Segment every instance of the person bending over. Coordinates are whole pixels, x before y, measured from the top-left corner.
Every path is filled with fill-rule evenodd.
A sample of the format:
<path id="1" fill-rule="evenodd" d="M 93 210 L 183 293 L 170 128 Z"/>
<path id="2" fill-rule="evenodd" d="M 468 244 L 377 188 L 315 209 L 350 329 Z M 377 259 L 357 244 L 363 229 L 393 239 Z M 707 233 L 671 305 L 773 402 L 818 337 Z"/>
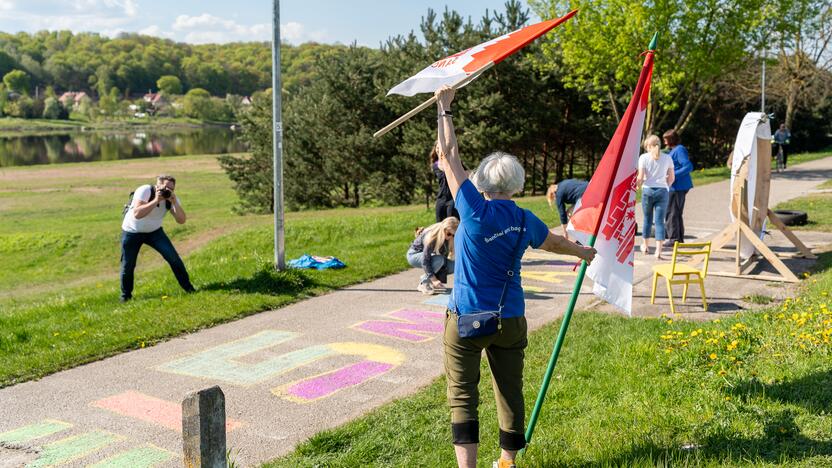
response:
<path id="1" fill-rule="evenodd" d="M 155 185 L 142 185 L 135 190 L 130 204 L 126 211 L 122 225 L 121 250 L 121 301 L 125 302 L 131 300 L 134 284 L 134 271 L 141 246 L 146 244 L 160 253 L 170 266 L 180 286 L 187 292 L 195 291 L 183 262 L 170 240 L 162 228 L 162 221 L 169 211 L 178 224 L 185 224 L 186 214 L 175 192 L 176 179 L 168 175 L 159 175 Z"/>
<path id="2" fill-rule="evenodd" d="M 589 183 L 586 181 L 575 179 L 566 179 L 557 184 L 550 185 L 547 191 L 547 200 L 550 207 L 557 206 L 562 228 L 563 236 L 568 239 L 567 226 L 569 218 L 574 207 L 582 197 Z M 571 205 L 568 209 L 566 205 Z"/>
<path id="3" fill-rule="evenodd" d="M 456 256 L 453 288 L 445 318 L 444 351 L 453 441 L 458 467 L 476 467 L 479 438 L 478 410 L 479 400 L 478 388 L 481 353 L 485 350 L 491 371 L 497 406 L 501 455 L 494 465 L 502 468 L 514 466 L 515 453 L 525 447 L 523 381 L 524 351 L 527 345 L 527 324 L 524 315 L 524 298 L 519 271 L 522 254 L 529 245 L 552 252 L 572 255 L 591 263 L 596 249 L 580 246 L 552 233 L 542 221 L 530 211 L 519 208 L 510 197 L 523 189 L 525 173 L 516 157 L 502 152 L 494 153 L 484 158 L 470 181 L 461 164 L 451 113 L 454 90 L 445 86 L 436 92 L 438 113 L 438 134 L 442 164 L 461 219 L 454 241 Z M 458 321 L 477 312 L 499 310 L 502 303 L 498 329 L 495 333 L 472 337 L 461 338 Z M 460 321 L 474 330 L 481 327 L 478 321 Z M 466 329 L 465 336 L 473 333 Z"/>
<path id="4" fill-rule="evenodd" d="M 433 294 L 438 290 L 446 290 L 447 275 L 454 273 L 454 245 L 453 240 L 460 221 L 454 217 L 447 217 L 441 222 L 436 223 L 426 228 L 419 230 L 407 253 L 407 259 L 409 264 L 414 267 L 421 267 L 424 272 L 420 280 L 417 290 L 425 294 Z"/>

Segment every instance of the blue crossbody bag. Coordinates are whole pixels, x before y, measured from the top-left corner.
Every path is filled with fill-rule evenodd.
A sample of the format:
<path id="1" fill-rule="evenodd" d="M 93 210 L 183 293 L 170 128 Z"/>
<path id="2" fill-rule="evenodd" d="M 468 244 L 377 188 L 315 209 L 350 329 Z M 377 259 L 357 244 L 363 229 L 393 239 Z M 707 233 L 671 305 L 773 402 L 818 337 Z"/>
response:
<path id="1" fill-rule="evenodd" d="M 517 242 L 515 246 L 514 253 L 506 270 L 506 278 L 499 301 L 498 307 L 498 311 L 482 311 L 461 315 L 455 310 L 457 317 L 457 325 L 460 338 L 473 338 L 492 335 L 498 332 L 501 328 L 501 315 L 507 291 L 508 285 L 515 273 L 513 267 L 514 260 L 519 254 L 525 226 L 525 210 L 521 209 L 521 221 L 520 230 Z M 453 289 L 455 295 L 456 288 Z"/>

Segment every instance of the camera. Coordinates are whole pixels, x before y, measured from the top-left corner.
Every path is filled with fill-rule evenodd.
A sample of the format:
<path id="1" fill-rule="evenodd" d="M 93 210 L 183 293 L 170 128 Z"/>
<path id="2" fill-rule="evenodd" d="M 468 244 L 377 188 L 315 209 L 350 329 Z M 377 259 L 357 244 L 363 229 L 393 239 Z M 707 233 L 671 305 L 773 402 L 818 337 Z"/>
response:
<path id="1" fill-rule="evenodd" d="M 171 197 L 172 193 L 171 189 L 163 188 L 158 191 L 163 198 L 168 199 Z"/>

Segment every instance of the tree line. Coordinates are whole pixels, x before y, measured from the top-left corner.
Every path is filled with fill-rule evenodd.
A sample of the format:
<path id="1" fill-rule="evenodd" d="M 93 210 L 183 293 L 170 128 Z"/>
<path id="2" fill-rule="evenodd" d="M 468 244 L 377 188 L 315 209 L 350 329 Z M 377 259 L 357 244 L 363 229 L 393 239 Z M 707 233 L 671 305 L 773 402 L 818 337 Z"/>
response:
<path id="1" fill-rule="evenodd" d="M 721 2 L 678 0 L 657 4 L 626 0 L 531 0 L 531 7 L 543 18 L 557 17 L 578 6 L 578 17 L 504 61 L 458 93 L 454 117 L 463 161 L 470 168 L 491 151 L 504 150 L 516 155 L 527 171 L 526 194 L 543 194 L 548 184 L 565 178 L 589 176 L 597 164 L 632 93 L 642 60 L 640 55 L 655 30 L 660 32 L 647 131 L 656 134 L 672 128 L 680 132 L 697 168 L 725 164 L 744 113 L 760 109 L 759 87 L 763 49 L 767 49 L 769 82 L 766 111 L 775 113 L 774 126 L 784 121 L 792 130 L 793 150 L 814 150 L 832 145 L 832 64 L 829 60 L 830 5 L 820 0 L 736 0 Z M 421 21 L 422 39 L 414 33 L 392 37 L 378 49 L 355 46 L 314 49 L 314 60 L 304 62 L 302 79 L 292 72 L 283 89 L 283 113 L 286 204 L 292 209 L 430 202 L 435 184 L 427 156 L 435 138 L 435 116 L 428 110 L 382 138 L 374 139 L 371 134 L 427 97 L 384 96 L 389 88 L 436 60 L 527 24 L 531 14 L 519 1 L 509 0 L 501 12 L 486 11 L 477 23 L 448 8 L 440 14 L 430 9 Z M 244 211 L 272 211 L 272 148 L 270 95 L 264 95 L 241 120 L 252 153 L 245 157 L 224 156 L 220 161 L 237 187 Z"/>
<path id="2" fill-rule="evenodd" d="M 56 91 L 83 91 L 97 98 L 108 95 L 113 87 L 119 90 L 119 94 L 128 97 L 160 90 L 160 79 L 179 81 L 174 87 L 179 95 L 193 88 L 204 89 L 214 96 L 224 97 L 228 94 L 247 96 L 271 87 L 271 46 L 265 42 L 194 45 L 132 33 L 123 33 L 113 39 L 94 33 L 73 33 L 69 31 L 42 31 L 33 34 L 22 32 L 16 34 L 0 33 L 0 78 L 14 72 L 10 78 L 21 87 L 20 91 L 33 96 L 51 86 Z M 337 47 L 308 44 L 294 47 L 284 44 L 282 48 L 283 65 L 290 75 L 297 75 L 296 81 L 302 84 L 309 73 L 310 63 L 323 49 L 329 50 Z"/>

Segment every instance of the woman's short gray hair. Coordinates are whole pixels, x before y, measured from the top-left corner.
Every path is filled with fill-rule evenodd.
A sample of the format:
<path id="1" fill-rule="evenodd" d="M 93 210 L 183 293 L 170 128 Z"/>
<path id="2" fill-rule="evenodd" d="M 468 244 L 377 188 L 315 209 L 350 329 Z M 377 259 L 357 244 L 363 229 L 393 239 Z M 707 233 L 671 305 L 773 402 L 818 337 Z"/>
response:
<path id="1" fill-rule="evenodd" d="M 498 151 L 491 154 L 482 160 L 479 166 L 472 176 L 472 181 L 480 192 L 491 193 L 504 193 L 510 195 L 522 191 L 525 181 L 525 172 L 522 166 L 516 157 L 507 153 Z"/>

